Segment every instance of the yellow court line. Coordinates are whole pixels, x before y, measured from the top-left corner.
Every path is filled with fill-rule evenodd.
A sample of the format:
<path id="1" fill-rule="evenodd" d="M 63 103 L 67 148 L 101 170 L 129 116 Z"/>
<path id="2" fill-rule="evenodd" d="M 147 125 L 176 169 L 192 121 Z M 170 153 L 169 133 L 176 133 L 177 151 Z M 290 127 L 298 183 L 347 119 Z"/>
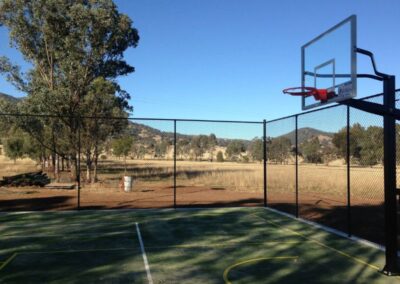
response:
<path id="1" fill-rule="evenodd" d="M 92 252 L 111 251 L 130 250 L 134 249 L 133 247 L 131 248 L 119 248 L 101 249 L 95 249 L 77 250 L 58 250 L 40 251 L 25 251 L 18 253 L 21 254 L 37 254 L 56 253 L 71 253 L 88 252 Z"/>
<path id="2" fill-rule="evenodd" d="M 69 223 L 65 223 L 59 224 L 53 223 L 39 222 L 34 225 L 30 224 L 26 224 L 26 225 L 22 224 L 18 225 L 19 224 L 10 224 L 12 225 L 4 224 L 3 226 L 8 229 L 11 228 L 20 229 L 24 229 L 33 227 L 34 228 L 38 226 L 45 226 L 46 228 L 53 227 L 60 227 L 61 230 L 63 228 L 61 227 L 82 226 L 86 226 L 84 225 L 93 226 L 109 226 L 116 225 L 114 226 L 123 225 L 129 225 L 127 226 L 134 224 L 135 223 L 131 221 L 125 222 L 101 222 L 101 219 L 100 221 L 95 223 L 91 222 L 84 222 L 78 223 L 80 222 Z"/>
<path id="3" fill-rule="evenodd" d="M 176 248 L 201 248 L 220 247 L 224 247 L 242 245 L 263 245 L 274 244 L 278 245 L 283 244 L 295 244 L 304 243 L 300 241 L 288 241 L 284 242 L 280 241 L 273 241 L 267 242 L 269 241 L 265 242 L 229 242 L 222 244 L 212 244 L 208 245 L 196 244 L 171 245 L 161 246 L 146 246 L 146 248 L 151 249 L 155 249 Z"/>
<path id="4" fill-rule="evenodd" d="M 3 263 L 0 267 L 0 271 L 4 268 L 16 257 L 18 253 L 14 253 L 4 262 Z"/>
<path id="5" fill-rule="evenodd" d="M 268 260 L 284 260 L 291 259 L 296 260 L 300 257 L 296 256 L 280 256 L 278 257 L 270 257 L 256 258 L 242 261 L 235 263 L 232 265 L 226 268 L 223 273 L 223 277 L 225 284 L 231 284 L 233 283 L 229 281 L 228 276 L 229 272 L 234 268 L 236 267 L 247 263 L 256 262 Z"/>
<path id="6" fill-rule="evenodd" d="M 106 251 L 117 251 L 126 250 L 130 250 L 133 248 L 115 248 L 111 249 L 98 249 L 78 250 L 64 250 L 44 251 L 25 251 L 14 253 L 4 262 L 0 262 L 2 264 L 0 267 L 0 271 L 6 267 L 16 256 L 23 254 L 37 254 L 56 253 L 72 253 L 87 252 Z"/>
<path id="7" fill-rule="evenodd" d="M 308 240 L 333 251 L 354 261 L 367 266 L 377 271 L 380 271 L 380 268 L 377 266 L 369 263 L 361 259 L 344 252 L 338 249 L 334 248 L 314 239 L 310 238 L 303 234 L 288 228 L 284 228 L 280 225 L 279 225 L 275 222 L 266 219 L 262 217 L 255 214 L 250 214 L 253 216 L 257 217 L 274 226 L 280 229 L 288 231 L 303 238 L 304 239 Z"/>

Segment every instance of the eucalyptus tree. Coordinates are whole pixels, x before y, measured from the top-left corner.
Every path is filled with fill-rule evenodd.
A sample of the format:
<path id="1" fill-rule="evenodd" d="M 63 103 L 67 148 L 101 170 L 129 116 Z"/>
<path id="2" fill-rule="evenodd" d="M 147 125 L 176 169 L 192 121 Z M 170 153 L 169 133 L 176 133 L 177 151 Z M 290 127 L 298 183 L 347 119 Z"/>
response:
<path id="1" fill-rule="evenodd" d="M 118 100 L 119 111 L 131 110 L 128 101 L 130 97 L 117 83 L 116 78 L 134 72 L 134 68 L 124 60 L 124 53 L 128 48 L 137 46 L 139 39 L 138 31 L 134 28 L 132 20 L 126 15 L 119 12 L 112 0 L 77 0 L 73 1 L 57 0 L 1 0 L 0 5 L 0 24 L 8 29 L 11 46 L 18 49 L 29 66 L 25 73 L 21 72 L 20 67 L 12 63 L 10 59 L 4 56 L 0 57 L 0 70 L 14 86 L 28 95 L 22 108 L 25 112 L 48 114 L 53 116 L 57 119 L 38 118 L 22 122 L 31 124 L 35 127 L 25 127 L 34 138 L 45 148 L 51 151 L 54 155 L 69 156 L 73 162 L 73 169 L 77 169 L 77 160 L 79 132 L 82 127 L 82 121 L 81 117 L 87 115 L 92 105 L 88 106 L 86 98 L 99 77 L 113 84 Z M 46 132 L 50 135 L 40 136 Z"/>
<path id="2" fill-rule="evenodd" d="M 126 113 L 122 110 L 125 109 L 121 105 L 121 100 L 115 96 L 115 86 L 111 83 L 100 76 L 91 84 L 88 94 L 84 98 L 83 104 L 85 109 L 87 109 L 86 114 L 88 117 L 81 120 L 82 124 L 81 138 L 82 146 L 86 161 L 86 180 L 89 182 L 96 182 L 99 156 L 104 147 L 105 142 L 111 137 L 116 135 L 128 127 L 128 122 Z"/>

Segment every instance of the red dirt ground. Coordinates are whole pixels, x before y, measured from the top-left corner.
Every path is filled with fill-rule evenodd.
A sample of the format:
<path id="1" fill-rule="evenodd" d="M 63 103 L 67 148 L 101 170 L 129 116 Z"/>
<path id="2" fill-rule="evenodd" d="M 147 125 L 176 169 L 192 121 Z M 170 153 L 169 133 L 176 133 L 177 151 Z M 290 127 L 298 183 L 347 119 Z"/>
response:
<path id="1" fill-rule="evenodd" d="M 128 193 L 118 189 L 104 189 L 100 190 L 82 188 L 80 194 L 80 209 L 123 209 L 146 208 L 170 208 L 174 206 L 174 195 L 173 188 L 169 187 L 146 187 L 146 189 L 136 190 Z M 77 209 L 78 203 L 78 190 L 56 190 L 36 188 L 25 188 L 21 189 L 13 188 L 0 188 L 0 211 L 24 211 L 47 210 L 72 210 Z M 263 197 L 262 193 L 246 192 L 242 192 L 227 190 L 218 190 L 201 187 L 177 187 L 176 205 L 179 207 L 221 207 L 244 206 L 263 206 Z"/>
<path id="2" fill-rule="evenodd" d="M 371 200 L 352 200 L 351 210 L 348 211 L 346 200 L 335 198 L 321 198 L 317 196 L 308 196 L 302 192 L 299 196 L 299 216 L 306 219 L 346 232 L 350 229 L 354 235 L 379 243 L 384 243 L 384 215 L 382 202 Z M 124 209 L 147 208 L 174 208 L 174 194 L 172 186 L 146 186 L 128 193 L 116 188 L 105 188 L 99 189 L 87 187 L 80 190 L 80 209 Z M 60 190 L 36 188 L 0 188 L 0 211 L 76 210 L 78 205 L 78 190 Z M 241 192 L 226 189 L 178 186 L 176 193 L 176 207 L 230 207 L 263 206 L 263 192 Z M 268 206 L 295 215 L 296 211 L 295 198 L 293 194 L 268 195 Z"/>

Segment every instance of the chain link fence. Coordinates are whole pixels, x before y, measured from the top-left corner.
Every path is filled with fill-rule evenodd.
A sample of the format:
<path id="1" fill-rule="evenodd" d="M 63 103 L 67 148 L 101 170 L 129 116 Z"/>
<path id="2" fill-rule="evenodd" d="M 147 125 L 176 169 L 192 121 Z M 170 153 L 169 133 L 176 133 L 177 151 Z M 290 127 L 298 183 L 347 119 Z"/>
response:
<path id="1" fill-rule="evenodd" d="M 297 210 L 296 206 L 296 117 L 290 117 L 288 118 L 280 119 L 266 123 L 267 140 L 267 185 L 268 193 L 267 198 L 268 206 L 273 208 L 290 214 L 295 215 Z"/>
<path id="2" fill-rule="evenodd" d="M 299 198 L 299 216 L 306 219 L 343 231 L 347 230 L 347 178 L 346 155 L 347 144 L 346 137 L 346 117 L 347 107 L 343 106 L 338 106 L 298 116 L 298 127 L 297 131 L 300 138 L 297 145 L 299 158 L 298 170 L 299 182 L 298 192 Z"/>
<path id="3" fill-rule="evenodd" d="M 267 168 L 268 176 L 267 180 L 268 206 L 304 219 L 308 220 L 381 244 L 385 242 L 384 229 L 385 220 L 384 211 L 383 137 L 383 117 L 342 105 L 337 105 L 267 122 Z M 384 97 L 380 94 L 365 99 L 366 101 L 382 104 Z M 399 146 L 400 132 L 400 126 L 397 122 L 396 140 Z M 397 107 L 399 107 L 400 92 L 396 91 Z M 400 165 L 400 151 L 397 151 L 397 160 Z M 400 183 L 399 171 L 397 171 L 397 184 Z M 272 141 L 280 142 L 273 146 Z M 282 157 L 277 164 L 277 157 Z M 294 169 L 291 164 L 295 160 Z"/>
<path id="4" fill-rule="evenodd" d="M 266 206 L 379 243 L 384 241 L 383 117 L 340 105 L 336 105 L 271 121 L 228 121 L 128 118 L 61 117 L 21 114 L 0 116 L 0 211 L 149 208 L 251 206 Z M 371 102 L 382 103 L 382 94 L 366 99 Z M 400 138 L 400 125 L 395 137 Z M 400 183 L 399 173 L 396 181 Z"/>
<path id="5" fill-rule="evenodd" d="M 190 121 L 177 121 L 177 168 L 176 206 L 181 207 L 195 207 L 258 206 L 263 206 L 263 144 L 262 140 L 263 130 L 261 123 L 245 123 Z"/>

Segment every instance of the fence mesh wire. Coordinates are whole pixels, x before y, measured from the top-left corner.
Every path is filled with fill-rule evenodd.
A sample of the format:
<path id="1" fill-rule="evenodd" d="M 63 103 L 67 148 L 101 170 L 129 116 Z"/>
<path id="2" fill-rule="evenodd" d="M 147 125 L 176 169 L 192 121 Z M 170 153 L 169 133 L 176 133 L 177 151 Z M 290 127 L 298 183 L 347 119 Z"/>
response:
<path id="1" fill-rule="evenodd" d="M 115 120 L 95 121 L 91 119 L 84 119 L 81 135 L 82 144 L 81 151 L 81 207 L 86 209 L 93 208 L 99 209 L 106 208 L 152 208 L 173 207 L 173 147 L 174 133 L 173 122 L 169 121 L 125 120 Z M 98 141 L 92 136 L 100 126 L 110 132 L 110 137 L 99 137 Z M 85 131 L 91 133 L 86 138 Z"/>
<path id="2" fill-rule="evenodd" d="M 76 160 L 74 155 L 78 147 L 77 132 L 69 133 L 67 124 L 55 118 L 24 115 L 14 116 L 6 116 L 2 115 L 0 121 L 0 211 L 64 210 L 76 208 L 77 198 L 76 193 L 73 189 L 75 185 L 75 179 L 72 173 L 76 171 Z M 67 140 L 70 147 L 64 146 Z"/>
<path id="3" fill-rule="evenodd" d="M 355 109 L 351 109 L 350 114 L 350 127 L 351 179 L 350 183 L 351 191 L 351 223 L 352 233 L 360 237 L 379 243 L 383 243 L 384 239 L 384 188 L 383 165 L 383 117 L 371 114 Z M 369 102 L 382 103 L 382 97 L 376 97 L 368 100 Z"/>
<path id="4" fill-rule="evenodd" d="M 261 123 L 253 124 L 183 121 L 178 121 L 177 127 L 177 206 L 185 207 L 196 206 L 261 206 L 263 202 L 263 145 L 262 141 L 263 127 Z"/>
<path id="5" fill-rule="evenodd" d="M 296 143 L 296 117 L 290 117 L 288 118 L 267 123 L 266 129 L 267 135 L 267 171 L 268 205 L 276 209 L 295 215 L 296 213 L 296 167 L 295 163 Z"/>
<path id="6" fill-rule="evenodd" d="M 21 114 L 17 115 L 0 115 L 0 211 L 63 210 L 81 208 L 92 209 L 115 208 L 154 208 L 180 206 L 259 206 L 263 204 L 263 123 L 238 123 L 197 121 L 107 119 L 86 119 Z M 267 123 L 267 179 L 268 205 L 293 215 L 298 208 L 300 217 L 347 232 L 378 243 L 384 243 L 383 117 L 350 108 L 347 118 L 347 107 L 339 105 L 332 107 L 297 115 L 298 145 L 295 146 L 296 116 L 273 121 Z M 296 149 L 298 153 L 298 204 L 296 204 Z M 396 123 L 397 149 L 400 149 L 400 124 Z M 349 184 L 347 177 L 347 150 L 350 156 Z M 367 100 L 382 104 L 382 95 Z M 400 188 L 400 171 L 397 170 L 397 183 Z M 400 151 L 397 151 L 397 160 L 400 165 Z M 349 117 L 349 134 L 347 138 L 347 121 Z M 178 168 L 174 171 L 174 157 Z M 134 182 L 130 187 L 129 178 Z"/>
<path id="7" fill-rule="evenodd" d="M 298 117 L 299 149 L 299 213 L 300 217 L 320 223 L 343 231 L 347 230 L 347 172 L 345 159 L 346 157 L 346 140 L 347 108 L 343 106 L 337 106 L 337 107 L 325 109 L 315 112 L 305 114 Z"/>

